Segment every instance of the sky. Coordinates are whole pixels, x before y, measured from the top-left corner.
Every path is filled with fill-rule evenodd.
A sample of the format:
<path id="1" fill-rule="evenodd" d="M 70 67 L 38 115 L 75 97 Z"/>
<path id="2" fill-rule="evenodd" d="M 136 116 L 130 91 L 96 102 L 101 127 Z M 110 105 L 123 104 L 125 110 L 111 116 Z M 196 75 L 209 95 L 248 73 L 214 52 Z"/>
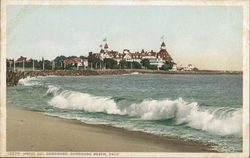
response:
<path id="1" fill-rule="evenodd" d="M 219 70 L 242 70 L 243 50 L 242 51 L 243 8 L 240 6 L 51 6 L 37 6 L 13 5 L 7 7 L 7 58 L 17 58 L 21 56 L 39 59 L 43 58 L 51 60 L 60 55 L 70 56 L 72 55 L 81 56 L 79 55 L 87 56 L 90 51 L 95 53 L 100 51 L 99 45 L 103 43 L 103 39 L 107 38 L 110 50 L 115 50 L 120 52 L 124 49 L 128 49 L 133 52 L 143 50 L 152 51 L 150 50 L 159 51 L 163 35 L 167 50 L 178 65 L 184 66 L 188 64 L 192 64 L 200 69 Z"/>

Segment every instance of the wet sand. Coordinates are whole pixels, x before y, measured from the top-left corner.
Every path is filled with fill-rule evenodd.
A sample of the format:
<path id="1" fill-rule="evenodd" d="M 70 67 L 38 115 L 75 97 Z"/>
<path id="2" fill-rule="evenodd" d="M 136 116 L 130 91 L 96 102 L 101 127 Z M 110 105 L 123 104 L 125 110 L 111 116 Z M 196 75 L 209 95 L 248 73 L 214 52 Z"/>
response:
<path id="1" fill-rule="evenodd" d="M 190 141 L 185 141 L 181 139 L 158 136 L 153 135 L 142 132 L 129 131 L 124 129 L 104 125 L 88 124 L 75 120 L 70 120 L 46 115 L 39 112 L 30 111 L 21 109 L 13 105 L 7 105 L 7 151 L 76 151 L 91 152 L 95 151 L 106 152 L 213 152 L 210 145 L 207 145 L 203 143 Z"/>

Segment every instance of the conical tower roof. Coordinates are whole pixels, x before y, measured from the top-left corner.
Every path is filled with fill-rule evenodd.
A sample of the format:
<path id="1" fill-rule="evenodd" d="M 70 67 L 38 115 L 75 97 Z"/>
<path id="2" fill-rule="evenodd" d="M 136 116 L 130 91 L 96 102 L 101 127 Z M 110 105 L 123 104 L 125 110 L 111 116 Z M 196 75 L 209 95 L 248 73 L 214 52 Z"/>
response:
<path id="1" fill-rule="evenodd" d="M 108 49 L 109 48 L 107 43 L 105 43 L 104 48 L 104 49 Z"/>
<path id="2" fill-rule="evenodd" d="M 162 41 L 161 47 L 166 47 L 165 43 L 163 42 Z"/>

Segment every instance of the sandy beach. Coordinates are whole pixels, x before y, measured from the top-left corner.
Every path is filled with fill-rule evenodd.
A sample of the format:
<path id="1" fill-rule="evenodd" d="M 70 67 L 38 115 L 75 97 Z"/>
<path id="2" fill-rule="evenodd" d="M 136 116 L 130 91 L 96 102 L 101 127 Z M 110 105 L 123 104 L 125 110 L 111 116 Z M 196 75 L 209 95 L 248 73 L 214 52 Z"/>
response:
<path id="1" fill-rule="evenodd" d="M 211 152 L 212 150 L 210 146 L 197 142 L 183 141 L 183 140 L 167 138 L 139 132 L 128 131 L 124 129 L 101 125 L 86 124 L 76 120 L 71 120 L 45 115 L 39 112 L 30 111 L 21 109 L 13 105 L 7 105 L 7 151 L 91 151 L 118 152 Z"/>

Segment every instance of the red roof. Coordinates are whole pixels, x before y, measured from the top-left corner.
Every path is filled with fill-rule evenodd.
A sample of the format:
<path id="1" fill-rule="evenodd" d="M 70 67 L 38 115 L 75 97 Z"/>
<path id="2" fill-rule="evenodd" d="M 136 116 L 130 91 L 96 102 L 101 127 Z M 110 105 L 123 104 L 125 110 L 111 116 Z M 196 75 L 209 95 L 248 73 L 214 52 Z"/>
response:
<path id="1" fill-rule="evenodd" d="M 121 59 L 126 55 L 124 54 L 119 53 L 118 55 L 118 53 L 113 56 L 113 57 L 117 59 Z"/>
<path id="2" fill-rule="evenodd" d="M 22 56 L 15 61 L 17 63 L 22 62 L 26 62 L 27 60 L 27 58 Z"/>
<path id="3" fill-rule="evenodd" d="M 125 54 L 125 50 L 127 52 L 126 54 L 130 56 L 133 59 L 140 59 L 145 56 L 150 56 L 159 57 L 163 59 L 164 60 L 172 61 L 173 60 L 172 58 L 165 48 L 163 50 L 162 48 L 159 52 L 155 52 L 152 50 L 148 52 L 143 49 L 142 50 L 139 54 L 139 52 L 131 53 L 129 49 L 125 49 L 124 48 L 123 53 L 119 53 L 116 51 L 109 51 L 105 52 L 102 48 L 100 51 L 100 53 L 106 53 L 111 57 L 117 59 L 119 59 L 124 58 Z M 92 55 L 96 56 L 95 57 L 99 58 L 101 54 L 97 53 Z M 161 47 L 165 47 L 167 45 L 163 42 L 162 41 Z M 106 44 L 107 46 L 107 43 Z"/>
<path id="4" fill-rule="evenodd" d="M 169 61 L 174 60 L 172 58 L 166 50 L 162 49 L 158 52 L 158 56 L 159 56 L 164 60 L 168 60 Z"/>
<path id="5" fill-rule="evenodd" d="M 65 59 L 64 58 L 63 63 L 81 63 L 81 59 L 75 58 L 71 59 Z"/>

